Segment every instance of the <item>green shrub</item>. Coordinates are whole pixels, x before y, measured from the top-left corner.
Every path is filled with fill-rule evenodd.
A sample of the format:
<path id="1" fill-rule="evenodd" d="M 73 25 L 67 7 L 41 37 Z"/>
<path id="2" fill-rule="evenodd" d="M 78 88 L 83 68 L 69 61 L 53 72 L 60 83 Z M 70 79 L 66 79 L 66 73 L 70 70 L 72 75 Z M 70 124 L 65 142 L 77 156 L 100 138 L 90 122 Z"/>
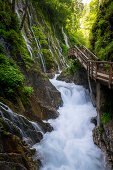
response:
<path id="1" fill-rule="evenodd" d="M 15 89 L 21 87 L 19 86 L 23 86 L 24 82 L 24 77 L 20 72 L 18 68 L 14 68 L 13 66 L 5 65 L 6 64 L 1 64 L 0 67 L 0 84 L 2 84 L 2 86 L 6 86 L 7 88 L 7 86 L 11 87 Z"/>
<path id="2" fill-rule="evenodd" d="M 77 69 L 81 67 L 81 65 L 78 61 L 70 59 L 70 64 L 68 68 L 67 69 L 67 75 L 72 74 L 70 73 L 75 73 Z"/>
<path id="3" fill-rule="evenodd" d="M 67 52 L 68 48 L 65 44 L 62 44 L 62 50 L 63 54 L 67 56 Z"/>
<path id="4" fill-rule="evenodd" d="M 2 44 L 0 42 L 0 53 L 4 53 L 4 48 Z"/>
<path id="5" fill-rule="evenodd" d="M 109 60 L 113 61 L 113 31 L 112 33 L 113 27 L 113 2 L 111 0 L 109 1 L 103 1 L 103 2 L 100 6 L 99 11 L 97 15 L 97 18 L 94 24 L 93 25 L 92 32 L 92 36 L 90 41 L 91 43 L 92 49 L 93 49 L 95 54 L 102 60 Z"/>
<path id="6" fill-rule="evenodd" d="M 34 91 L 32 87 L 25 86 L 23 89 L 23 94 L 27 97 L 31 97 Z"/>
<path id="7" fill-rule="evenodd" d="M 101 121 L 104 125 L 105 124 L 109 122 L 109 119 L 110 121 L 112 117 L 112 113 L 103 113 L 101 116 Z"/>
<path id="8" fill-rule="evenodd" d="M 54 67 L 54 63 L 53 58 L 51 55 L 51 52 L 47 49 L 43 49 L 42 52 L 45 59 L 46 65 L 46 69 L 49 70 L 53 68 Z"/>

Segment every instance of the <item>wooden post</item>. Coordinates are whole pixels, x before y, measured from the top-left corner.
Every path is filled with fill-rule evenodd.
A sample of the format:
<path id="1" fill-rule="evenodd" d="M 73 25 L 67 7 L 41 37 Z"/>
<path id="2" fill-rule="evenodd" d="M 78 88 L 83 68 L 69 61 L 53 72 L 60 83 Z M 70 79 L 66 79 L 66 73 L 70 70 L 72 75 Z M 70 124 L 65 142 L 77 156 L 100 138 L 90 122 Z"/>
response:
<path id="1" fill-rule="evenodd" d="M 93 79 L 93 61 L 91 64 L 92 68 L 91 69 L 91 75 Z"/>
<path id="2" fill-rule="evenodd" d="M 112 64 L 110 64 L 110 68 L 109 75 L 109 88 L 111 88 L 112 80 Z"/>
<path id="3" fill-rule="evenodd" d="M 100 84 L 101 83 L 97 82 L 96 87 L 96 93 L 97 97 L 96 95 L 97 99 L 96 98 L 97 103 L 96 105 L 97 107 L 97 126 L 100 126 L 101 122 L 100 111 L 100 101 L 101 95 L 100 88 Z"/>
<path id="4" fill-rule="evenodd" d="M 89 62 L 89 77 L 90 75 L 90 60 Z"/>
<path id="5" fill-rule="evenodd" d="M 96 68 L 95 73 L 95 79 L 97 79 L 97 73 L 98 67 L 98 63 L 96 63 L 96 65 L 95 70 Z"/>

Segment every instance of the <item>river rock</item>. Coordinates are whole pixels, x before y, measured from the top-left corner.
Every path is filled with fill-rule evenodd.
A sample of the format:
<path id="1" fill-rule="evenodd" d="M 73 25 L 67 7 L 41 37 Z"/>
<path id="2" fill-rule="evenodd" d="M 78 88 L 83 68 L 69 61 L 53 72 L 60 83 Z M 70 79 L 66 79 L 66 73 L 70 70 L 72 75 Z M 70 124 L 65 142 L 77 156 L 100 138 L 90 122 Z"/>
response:
<path id="1" fill-rule="evenodd" d="M 35 170 L 39 169 L 40 165 L 39 161 L 35 162 L 32 158 L 34 152 L 31 151 L 29 147 L 30 146 L 24 145 L 24 143 L 20 138 L 16 136 L 11 134 L 4 131 L 0 131 L 0 169 L 7 170 L 13 170 L 11 169 L 15 168 L 19 170 Z"/>
<path id="2" fill-rule="evenodd" d="M 61 74 L 57 77 L 57 81 L 58 80 L 64 81 L 68 83 L 72 83 L 74 80 L 74 75 L 72 74 L 67 74 L 66 71 L 62 71 Z"/>

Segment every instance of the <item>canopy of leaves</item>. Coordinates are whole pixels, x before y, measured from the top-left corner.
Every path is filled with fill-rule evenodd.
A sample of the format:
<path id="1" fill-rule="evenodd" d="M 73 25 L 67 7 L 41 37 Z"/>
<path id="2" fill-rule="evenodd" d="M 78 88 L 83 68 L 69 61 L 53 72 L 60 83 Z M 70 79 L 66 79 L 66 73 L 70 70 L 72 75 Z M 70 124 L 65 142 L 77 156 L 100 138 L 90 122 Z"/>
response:
<path id="1" fill-rule="evenodd" d="M 105 60 L 109 60 L 113 61 L 113 1 L 111 0 L 104 0 L 102 4 L 100 6 L 99 11 L 97 15 L 97 18 L 93 26 L 92 30 L 92 34 L 91 41 L 90 39 L 92 49 L 97 56 L 101 59 Z"/>

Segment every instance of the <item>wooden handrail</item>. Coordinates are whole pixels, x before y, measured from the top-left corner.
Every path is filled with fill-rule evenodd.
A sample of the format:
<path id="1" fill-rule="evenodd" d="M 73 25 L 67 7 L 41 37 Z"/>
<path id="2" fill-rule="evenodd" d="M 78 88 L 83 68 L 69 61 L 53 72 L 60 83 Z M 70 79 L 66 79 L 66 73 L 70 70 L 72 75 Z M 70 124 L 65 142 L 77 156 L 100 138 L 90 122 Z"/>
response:
<path id="1" fill-rule="evenodd" d="M 95 80 L 100 80 L 100 81 L 108 84 L 109 88 L 113 87 L 113 62 L 105 61 L 98 61 L 98 58 L 84 46 L 79 47 L 79 48 L 76 46 L 73 47 L 68 49 L 68 57 L 74 56 L 71 58 L 75 58 L 79 60 L 79 61 L 88 72 L 88 75 Z M 85 49 L 85 53 L 84 51 Z M 105 65 L 106 64 L 108 65 Z"/>
<path id="2" fill-rule="evenodd" d="M 95 60 L 99 60 L 97 56 L 96 56 L 88 49 L 83 45 L 80 47 L 83 47 L 88 53 L 92 55 Z"/>

